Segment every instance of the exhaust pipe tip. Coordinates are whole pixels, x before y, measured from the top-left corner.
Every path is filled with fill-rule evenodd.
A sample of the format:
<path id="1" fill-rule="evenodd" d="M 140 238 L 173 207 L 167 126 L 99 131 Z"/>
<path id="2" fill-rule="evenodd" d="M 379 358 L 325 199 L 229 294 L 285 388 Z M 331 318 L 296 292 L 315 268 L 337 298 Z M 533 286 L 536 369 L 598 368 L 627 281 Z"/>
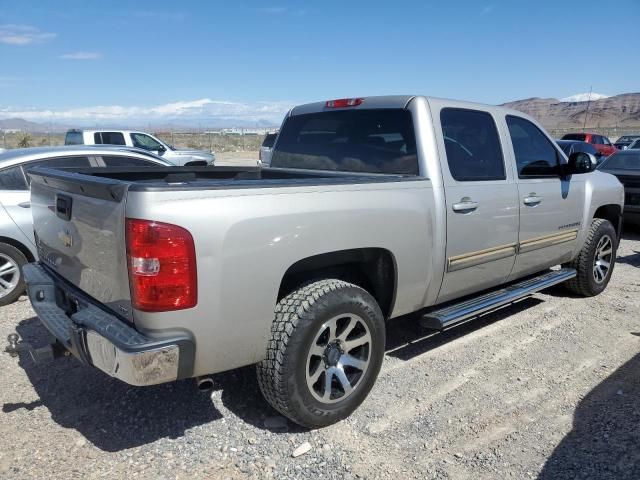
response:
<path id="1" fill-rule="evenodd" d="M 213 379 L 210 377 L 197 377 L 196 380 L 196 385 L 198 390 L 202 392 L 209 392 L 213 390 L 214 384 Z"/>

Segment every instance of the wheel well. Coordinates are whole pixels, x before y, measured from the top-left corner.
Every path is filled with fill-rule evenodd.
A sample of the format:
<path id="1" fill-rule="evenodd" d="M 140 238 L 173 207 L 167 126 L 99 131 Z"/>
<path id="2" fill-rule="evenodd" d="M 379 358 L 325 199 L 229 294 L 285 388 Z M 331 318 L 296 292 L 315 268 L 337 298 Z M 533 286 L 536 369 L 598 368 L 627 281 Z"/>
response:
<path id="1" fill-rule="evenodd" d="M 14 239 L 8 237 L 4 237 L 0 236 L 0 243 L 9 244 L 23 253 L 29 262 L 34 262 L 35 258 L 29 249 L 23 244 L 19 242 Z"/>
<path id="2" fill-rule="evenodd" d="M 621 219 L 622 211 L 620 205 L 605 205 L 598 208 L 594 214 L 594 218 L 606 219 L 606 220 L 610 221 L 616 231 L 616 235 L 620 238 Z"/>
<path id="3" fill-rule="evenodd" d="M 335 278 L 355 284 L 368 291 L 376 300 L 386 319 L 390 316 L 395 299 L 396 285 L 396 268 L 392 254 L 387 250 L 379 248 L 365 248 L 337 251 L 317 255 L 300 260 L 287 269 L 281 282 L 278 295 L 279 300 L 303 284 L 325 278 Z"/>

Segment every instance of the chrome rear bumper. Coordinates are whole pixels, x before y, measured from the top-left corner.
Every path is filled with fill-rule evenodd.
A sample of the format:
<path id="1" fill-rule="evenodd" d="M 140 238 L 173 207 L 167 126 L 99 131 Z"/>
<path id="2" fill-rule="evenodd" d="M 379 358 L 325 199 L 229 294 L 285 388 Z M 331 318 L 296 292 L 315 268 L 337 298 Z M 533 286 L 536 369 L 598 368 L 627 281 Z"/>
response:
<path id="1" fill-rule="evenodd" d="M 40 264 L 32 263 L 23 268 L 29 298 L 33 307 L 42 323 L 60 343 L 82 362 L 92 365 L 108 374 L 129 384 L 138 386 L 159 384 L 190 377 L 193 369 L 194 349 L 194 341 L 186 334 L 163 338 L 151 338 L 142 334 L 113 314 L 108 313 Z"/>

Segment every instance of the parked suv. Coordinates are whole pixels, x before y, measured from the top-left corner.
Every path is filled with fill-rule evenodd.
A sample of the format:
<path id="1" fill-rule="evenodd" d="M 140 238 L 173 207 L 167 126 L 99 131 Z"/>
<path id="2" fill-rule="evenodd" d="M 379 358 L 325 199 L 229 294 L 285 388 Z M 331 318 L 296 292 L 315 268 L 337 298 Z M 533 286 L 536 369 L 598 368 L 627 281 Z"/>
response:
<path id="1" fill-rule="evenodd" d="M 179 150 L 154 136 L 144 132 L 125 130 L 78 130 L 74 129 L 67 131 L 65 139 L 65 145 L 118 145 L 138 148 L 153 152 L 175 165 L 180 166 L 192 166 L 213 165 L 215 160 L 214 152 L 209 152 L 197 150 Z"/>
<path id="2" fill-rule="evenodd" d="M 607 137 L 593 133 L 571 133 L 563 136 L 561 140 L 577 140 L 592 144 L 600 154 L 607 157 L 619 150 L 610 142 L 610 141 Z"/>

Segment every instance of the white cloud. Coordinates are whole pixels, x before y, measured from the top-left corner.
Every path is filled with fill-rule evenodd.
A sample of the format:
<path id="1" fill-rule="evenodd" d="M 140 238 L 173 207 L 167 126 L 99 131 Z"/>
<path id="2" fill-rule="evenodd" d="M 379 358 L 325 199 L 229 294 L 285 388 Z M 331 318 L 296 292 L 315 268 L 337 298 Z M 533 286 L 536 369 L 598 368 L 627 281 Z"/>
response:
<path id="1" fill-rule="evenodd" d="M 26 25 L 6 24 L 0 26 L 0 43 L 21 46 L 46 42 L 53 39 L 58 35 L 54 33 L 44 32 L 35 27 Z"/>
<path id="2" fill-rule="evenodd" d="M 224 123 L 228 125 L 256 123 L 275 125 L 281 122 L 285 114 L 293 105 L 286 102 L 265 102 L 245 103 L 215 100 L 204 98 L 190 101 L 180 101 L 148 107 L 109 105 L 63 109 L 40 109 L 32 108 L 0 107 L 0 118 L 16 117 L 37 122 L 41 121 L 85 124 L 105 123 L 126 125 L 138 122 L 151 123 L 200 123 L 204 125 L 211 125 Z"/>
<path id="3" fill-rule="evenodd" d="M 102 58 L 102 53 L 97 52 L 78 51 L 80 52 L 67 53 L 67 54 L 60 55 L 60 59 L 81 60 L 97 60 Z"/>

